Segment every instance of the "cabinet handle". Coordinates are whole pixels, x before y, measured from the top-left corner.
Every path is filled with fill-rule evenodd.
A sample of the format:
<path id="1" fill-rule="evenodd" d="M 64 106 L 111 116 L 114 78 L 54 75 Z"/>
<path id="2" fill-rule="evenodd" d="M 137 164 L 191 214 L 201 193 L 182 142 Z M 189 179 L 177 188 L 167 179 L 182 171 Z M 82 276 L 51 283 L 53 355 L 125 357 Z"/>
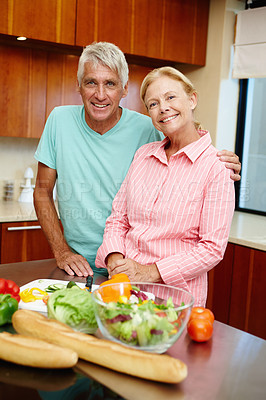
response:
<path id="1" fill-rule="evenodd" d="M 9 227 L 6 229 L 9 231 L 15 231 L 28 230 L 32 230 L 41 229 L 41 226 L 39 225 L 34 225 L 32 226 L 25 226 Z"/>

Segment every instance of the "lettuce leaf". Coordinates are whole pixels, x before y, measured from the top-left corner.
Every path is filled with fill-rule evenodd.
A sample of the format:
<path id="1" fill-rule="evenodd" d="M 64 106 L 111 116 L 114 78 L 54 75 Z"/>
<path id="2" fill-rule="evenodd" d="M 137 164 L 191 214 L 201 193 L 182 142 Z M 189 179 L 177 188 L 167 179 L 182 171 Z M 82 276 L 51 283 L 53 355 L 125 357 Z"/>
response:
<path id="1" fill-rule="evenodd" d="M 73 286 L 72 288 L 61 289 L 56 291 L 50 295 L 47 305 L 48 315 L 49 318 L 55 319 L 66 324 L 76 330 L 85 333 L 95 333 L 98 327 L 95 316 L 92 296 L 90 292 L 82 290 L 78 287 Z"/>

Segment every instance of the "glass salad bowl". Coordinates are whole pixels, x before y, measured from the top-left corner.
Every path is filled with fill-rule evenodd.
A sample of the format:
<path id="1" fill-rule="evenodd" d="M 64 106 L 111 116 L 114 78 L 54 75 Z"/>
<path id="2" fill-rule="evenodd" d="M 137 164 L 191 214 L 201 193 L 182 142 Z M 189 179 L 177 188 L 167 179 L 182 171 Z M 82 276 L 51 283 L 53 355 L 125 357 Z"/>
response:
<path id="1" fill-rule="evenodd" d="M 188 321 L 194 301 L 193 296 L 188 292 L 175 287 L 166 285 L 153 283 L 128 282 L 106 284 L 93 291 L 93 297 L 96 318 L 99 328 L 103 336 L 108 339 L 127 346 L 146 351 L 157 353 L 163 353 L 175 343 L 183 331 Z"/>

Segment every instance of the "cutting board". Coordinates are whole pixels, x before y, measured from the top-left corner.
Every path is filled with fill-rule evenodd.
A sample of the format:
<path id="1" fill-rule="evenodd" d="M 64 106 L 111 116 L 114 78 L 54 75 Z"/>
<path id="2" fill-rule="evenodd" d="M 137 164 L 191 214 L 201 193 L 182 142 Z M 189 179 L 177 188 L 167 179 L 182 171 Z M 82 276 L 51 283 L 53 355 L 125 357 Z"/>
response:
<path id="1" fill-rule="evenodd" d="M 37 288 L 43 290 L 45 290 L 49 285 L 60 284 L 67 286 L 68 282 L 69 281 L 50 279 L 39 279 L 32 281 L 20 287 L 21 292 L 26 289 Z M 33 302 L 24 303 L 21 299 L 19 303 L 19 308 L 22 309 L 37 311 L 44 314 L 47 314 L 47 305 L 41 300 L 37 300 Z M 83 288 L 85 287 L 85 283 L 75 282 L 79 287 Z M 96 289 L 99 285 L 92 285 L 92 291 Z"/>

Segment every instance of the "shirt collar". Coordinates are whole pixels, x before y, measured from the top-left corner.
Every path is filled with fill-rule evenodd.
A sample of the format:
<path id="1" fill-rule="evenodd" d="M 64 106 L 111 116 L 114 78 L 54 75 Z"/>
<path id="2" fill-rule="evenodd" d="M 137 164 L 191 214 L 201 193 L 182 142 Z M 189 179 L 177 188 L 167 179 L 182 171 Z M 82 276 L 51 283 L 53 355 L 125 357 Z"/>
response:
<path id="1" fill-rule="evenodd" d="M 188 145 L 181 149 L 172 156 L 174 157 L 178 155 L 184 154 L 190 159 L 193 164 L 199 156 L 211 145 L 211 138 L 209 132 L 205 130 L 198 130 L 198 132 L 201 137 L 196 141 Z M 168 138 L 164 138 L 158 145 L 155 148 L 153 147 L 146 153 L 146 157 L 154 156 L 164 163 L 167 163 L 166 154 L 164 148 L 168 141 Z"/>

